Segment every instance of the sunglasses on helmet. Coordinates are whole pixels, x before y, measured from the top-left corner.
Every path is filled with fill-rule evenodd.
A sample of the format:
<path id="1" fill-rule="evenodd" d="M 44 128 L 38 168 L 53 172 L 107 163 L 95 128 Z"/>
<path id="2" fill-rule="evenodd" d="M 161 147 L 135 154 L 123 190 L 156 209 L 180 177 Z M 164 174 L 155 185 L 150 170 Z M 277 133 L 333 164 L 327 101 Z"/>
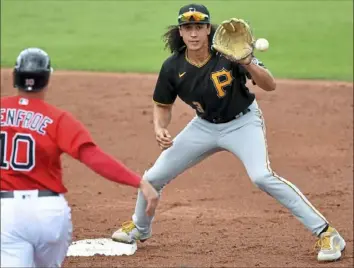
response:
<path id="1" fill-rule="evenodd" d="M 209 16 L 206 14 L 196 11 L 188 11 L 178 16 L 178 19 L 182 22 L 189 22 L 193 21 L 196 22 L 208 20 Z"/>

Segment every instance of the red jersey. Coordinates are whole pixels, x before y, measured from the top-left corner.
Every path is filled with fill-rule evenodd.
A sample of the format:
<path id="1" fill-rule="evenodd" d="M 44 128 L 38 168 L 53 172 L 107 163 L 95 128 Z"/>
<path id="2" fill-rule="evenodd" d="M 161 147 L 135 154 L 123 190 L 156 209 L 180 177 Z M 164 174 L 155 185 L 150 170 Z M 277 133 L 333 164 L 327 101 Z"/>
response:
<path id="1" fill-rule="evenodd" d="M 76 159 L 79 158 L 79 147 L 85 144 L 94 143 L 89 133 L 81 123 L 68 113 L 53 106 L 40 99 L 29 99 L 18 96 L 1 98 L 1 120 L 0 153 L 1 178 L 0 185 L 0 190 L 32 190 L 36 189 L 41 190 L 46 189 L 61 193 L 68 192 L 62 181 L 62 172 L 60 156 L 64 152 Z"/>

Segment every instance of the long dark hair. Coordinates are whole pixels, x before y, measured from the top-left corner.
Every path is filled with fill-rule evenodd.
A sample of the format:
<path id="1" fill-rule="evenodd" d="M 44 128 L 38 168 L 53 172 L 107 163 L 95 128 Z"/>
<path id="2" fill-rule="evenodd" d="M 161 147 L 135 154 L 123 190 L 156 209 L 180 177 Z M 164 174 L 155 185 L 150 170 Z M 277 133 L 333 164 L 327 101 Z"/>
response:
<path id="1" fill-rule="evenodd" d="M 168 31 L 163 35 L 162 39 L 165 44 L 164 48 L 169 50 L 172 53 L 181 51 L 186 45 L 185 44 L 182 38 L 179 33 L 179 26 L 175 25 L 172 25 L 167 27 Z M 209 45 L 211 45 L 213 37 L 218 26 L 219 25 L 211 24 L 210 27 L 211 27 L 211 31 L 209 36 L 208 37 Z"/>

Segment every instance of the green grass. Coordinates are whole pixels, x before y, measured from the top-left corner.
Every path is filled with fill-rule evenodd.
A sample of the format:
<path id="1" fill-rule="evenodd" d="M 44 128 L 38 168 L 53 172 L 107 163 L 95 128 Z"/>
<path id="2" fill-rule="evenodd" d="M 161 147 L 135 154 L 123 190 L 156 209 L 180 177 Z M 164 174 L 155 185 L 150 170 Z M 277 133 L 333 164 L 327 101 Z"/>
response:
<path id="1" fill-rule="evenodd" d="M 157 72 L 169 52 L 164 51 L 161 36 L 168 25 L 175 23 L 179 7 L 191 1 L 149 1 L 145 0 L 113 1 L 98 0 L 94 1 L 56 0 L 1 0 L 1 66 L 12 66 L 20 50 L 30 46 L 43 47 L 51 56 L 55 69 L 71 69 L 131 72 Z M 353 1 L 333 0 L 313 1 L 309 0 L 279 1 L 262 0 L 232 1 L 205 1 L 199 1 L 208 6 L 215 24 L 231 17 L 241 17 L 251 22 L 256 37 L 266 37 L 270 43 L 270 50 L 264 53 L 257 52 L 256 55 L 263 60 L 276 77 L 301 78 L 317 78 L 353 81 Z"/>

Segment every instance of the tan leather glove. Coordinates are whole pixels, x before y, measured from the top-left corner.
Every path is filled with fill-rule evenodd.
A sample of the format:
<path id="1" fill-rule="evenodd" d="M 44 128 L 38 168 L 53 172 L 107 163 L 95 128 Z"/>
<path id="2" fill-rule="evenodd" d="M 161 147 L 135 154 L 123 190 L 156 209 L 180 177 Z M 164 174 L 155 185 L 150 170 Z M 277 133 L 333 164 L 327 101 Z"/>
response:
<path id="1" fill-rule="evenodd" d="M 254 38 L 250 26 L 242 19 L 235 18 L 231 18 L 230 20 L 223 21 L 221 25 L 217 29 L 214 35 L 213 40 L 212 48 L 219 52 L 231 61 L 245 63 L 244 60 L 250 61 L 250 56 L 253 52 L 255 39 Z"/>

